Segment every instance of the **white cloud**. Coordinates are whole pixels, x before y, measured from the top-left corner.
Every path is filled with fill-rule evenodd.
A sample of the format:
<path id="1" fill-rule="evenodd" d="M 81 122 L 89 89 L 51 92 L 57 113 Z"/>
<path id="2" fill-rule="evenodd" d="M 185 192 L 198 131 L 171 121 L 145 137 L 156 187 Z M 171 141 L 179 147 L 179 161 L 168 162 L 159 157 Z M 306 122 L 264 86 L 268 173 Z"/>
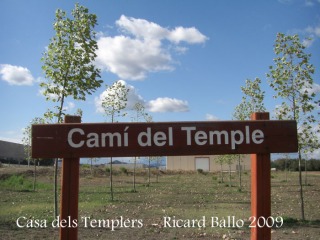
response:
<path id="1" fill-rule="evenodd" d="M 132 34 L 134 37 L 147 40 L 155 40 L 159 41 L 165 39 L 177 44 L 183 41 L 187 43 L 192 44 L 204 43 L 208 38 L 199 31 L 195 27 L 187 28 L 180 26 L 172 30 L 162 27 L 155 23 L 142 19 L 136 19 L 131 17 L 127 17 L 122 15 L 116 23 L 119 27 L 124 33 Z"/>
<path id="2" fill-rule="evenodd" d="M 38 91 L 38 95 L 45 97 L 47 100 L 56 101 L 58 101 L 59 97 L 59 95 L 55 93 L 48 93 L 50 92 L 45 93 L 46 89 L 44 88 L 40 88 Z M 51 84 L 49 88 L 53 89 L 56 86 L 53 84 Z M 61 91 L 62 90 L 62 86 L 60 86 Z"/>
<path id="3" fill-rule="evenodd" d="M 305 92 L 309 94 L 316 94 L 320 93 L 320 85 L 316 83 L 312 83 L 314 84 L 308 88 L 303 88 L 301 91 L 304 93 Z"/>
<path id="4" fill-rule="evenodd" d="M 314 40 L 315 39 L 304 39 L 302 42 L 303 45 L 307 48 L 311 46 L 313 44 Z"/>
<path id="5" fill-rule="evenodd" d="M 117 75 L 121 78 L 131 80 L 141 80 L 145 79 L 148 72 L 167 71 L 173 70 L 171 56 L 165 49 L 161 48 L 161 42 L 150 40 L 146 41 L 138 39 L 134 39 L 124 36 L 117 36 L 115 37 L 103 37 L 98 40 L 97 60 L 96 61 L 98 66 L 103 70 L 109 71 Z"/>
<path id="6" fill-rule="evenodd" d="M 152 112 L 185 112 L 189 111 L 188 102 L 186 101 L 181 100 L 173 98 L 163 97 L 165 98 L 158 98 L 154 100 L 149 101 L 147 104 L 147 109 Z"/>
<path id="7" fill-rule="evenodd" d="M 280 2 L 282 4 L 292 4 L 293 2 L 293 0 L 278 0 L 278 2 Z"/>
<path id="8" fill-rule="evenodd" d="M 115 23 L 122 33 L 122 35 L 111 37 L 99 33 L 96 65 L 103 70 L 109 71 L 117 75 L 121 78 L 131 80 L 142 80 L 146 78 L 148 73 L 162 71 L 170 71 L 174 70 L 173 61 L 171 51 L 186 52 L 187 50 L 186 46 L 182 47 L 178 45 L 181 41 L 190 44 L 195 44 L 204 43 L 208 38 L 195 28 L 191 28 L 177 27 L 172 30 L 162 27 L 155 23 L 142 19 L 131 18 L 123 15 Z M 174 47 L 169 46 L 174 44 Z"/>
<path id="9" fill-rule="evenodd" d="M 134 36 L 138 38 L 145 39 L 161 40 L 167 36 L 169 32 L 168 30 L 155 23 L 142 19 L 137 19 L 129 17 L 122 15 L 119 20 L 116 21 L 116 23 L 124 33 L 132 34 Z"/>
<path id="10" fill-rule="evenodd" d="M 124 81 L 122 81 L 124 85 L 125 85 L 127 89 L 129 89 L 128 95 L 127 98 L 127 104 L 126 108 L 127 110 L 131 110 L 135 107 L 133 106 L 138 103 L 145 104 L 145 102 L 142 97 L 142 96 L 138 94 L 138 92 L 135 88 L 135 87 L 129 84 L 128 84 Z"/>
<path id="11" fill-rule="evenodd" d="M 64 107 L 65 112 L 66 111 L 70 111 L 75 108 L 75 104 L 72 102 L 67 102 L 65 106 Z"/>
<path id="12" fill-rule="evenodd" d="M 35 80 L 30 71 L 26 68 L 20 66 L 16 66 L 8 64 L 0 64 L 0 71 L 1 79 L 7 82 L 11 85 L 32 85 Z"/>
<path id="13" fill-rule="evenodd" d="M 133 109 L 133 108 L 136 103 L 140 103 L 144 105 L 147 111 L 154 112 L 184 112 L 189 111 L 188 103 L 189 102 L 173 98 L 163 97 L 165 98 L 158 98 L 154 100 L 147 102 L 143 98 L 138 92 L 135 87 L 127 83 L 123 80 L 117 80 L 129 90 L 127 98 L 127 105 L 125 109 L 129 111 Z M 102 104 L 103 100 L 110 94 L 110 90 L 106 89 L 97 97 L 95 99 L 96 112 L 100 113 L 104 113 L 104 108 L 103 110 Z"/>
<path id="14" fill-rule="evenodd" d="M 320 37 L 320 26 L 312 27 L 310 26 L 305 29 L 306 32 L 315 36 Z"/>
<path id="15" fill-rule="evenodd" d="M 179 54 L 185 54 L 188 50 L 188 48 L 179 46 L 177 46 L 174 48 L 175 52 L 177 52 Z"/>
<path id="16" fill-rule="evenodd" d="M 190 28 L 178 27 L 177 26 L 174 30 L 170 31 L 167 37 L 168 40 L 172 41 L 177 44 L 183 41 L 184 41 L 191 44 L 201 43 L 205 42 L 208 38 L 200 32 L 194 27 Z"/>
<path id="17" fill-rule="evenodd" d="M 311 0 L 305 0 L 305 5 L 310 7 L 314 6 L 314 2 Z"/>
<path id="18" fill-rule="evenodd" d="M 211 114 L 206 114 L 206 120 L 211 121 L 218 121 L 219 119 L 219 118 Z"/>
<path id="19" fill-rule="evenodd" d="M 303 45 L 306 47 L 310 47 L 312 45 L 316 38 L 320 38 L 320 25 L 317 26 L 313 27 L 309 26 L 301 31 L 299 31 L 308 36 L 307 37 L 307 38 L 302 41 Z"/>
<path id="20" fill-rule="evenodd" d="M 305 0 L 305 4 L 307 7 L 311 7 L 315 6 L 315 5 L 320 3 L 320 0 Z"/>

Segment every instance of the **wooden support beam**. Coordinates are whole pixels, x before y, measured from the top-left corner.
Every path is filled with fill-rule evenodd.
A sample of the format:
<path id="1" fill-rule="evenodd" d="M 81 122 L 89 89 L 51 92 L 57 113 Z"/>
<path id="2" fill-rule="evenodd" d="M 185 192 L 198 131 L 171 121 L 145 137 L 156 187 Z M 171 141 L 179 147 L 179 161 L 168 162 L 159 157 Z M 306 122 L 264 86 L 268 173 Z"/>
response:
<path id="1" fill-rule="evenodd" d="M 64 158 L 62 161 L 61 193 L 60 216 L 60 240 L 74 240 L 78 239 L 78 206 L 79 184 L 79 174 L 80 158 Z M 81 117 L 75 116 L 65 116 L 65 123 L 81 123 Z"/>
<path id="2" fill-rule="evenodd" d="M 271 240 L 271 228 L 267 227 L 266 224 L 261 228 L 258 227 L 258 220 L 260 225 L 271 216 L 271 178 L 270 174 L 271 170 L 270 153 L 265 153 L 261 154 L 251 154 L 251 216 L 257 221 L 253 224 L 257 227 L 251 227 L 251 240 Z M 262 113 L 253 113 L 251 117 L 252 120 L 269 120 L 269 113 L 266 112 Z M 259 221 L 259 217 L 264 218 Z"/>

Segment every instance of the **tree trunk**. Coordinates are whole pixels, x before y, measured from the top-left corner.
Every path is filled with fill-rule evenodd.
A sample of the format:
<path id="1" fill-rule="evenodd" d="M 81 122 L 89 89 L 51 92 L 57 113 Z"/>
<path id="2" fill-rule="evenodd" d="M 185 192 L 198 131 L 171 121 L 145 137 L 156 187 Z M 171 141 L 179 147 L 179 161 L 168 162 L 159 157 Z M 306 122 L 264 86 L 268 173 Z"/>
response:
<path id="1" fill-rule="evenodd" d="M 288 172 L 287 165 L 287 157 L 285 160 L 285 176 L 286 180 L 285 180 L 287 183 L 287 176 Z"/>
<path id="2" fill-rule="evenodd" d="M 55 165 L 54 168 L 54 217 L 55 219 L 58 215 L 58 192 L 57 194 L 58 188 L 57 184 L 58 170 L 58 160 L 57 158 L 53 161 L 55 162 L 54 165 Z M 58 123 L 61 123 L 62 121 L 62 110 L 63 108 L 65 95 L 63 94 L 62 93 L 60 108 L 59 107 L 58 119 Z"/>
<path id="3" fill-rule="evenodd" d="M 159 177 L 160 172 L 159 174 L 160 171 L 159 166 L 157 168 L 157 172 L 156 181 L 158 184 Z"/>
<path id="4" fill-rule="evenodd" d="M 133 174 L 133 192 L 136 192 L 136 157 L 134 157 L 134 161 Z"/>
<path id="5" fill-rule="evenodd" d="M 111 201 L 115 200 L 114 199 L 113 188 L 113 172 L 112 165 L 113 167 L 112 158 L 111 156 L 110 167 L 110 193 Z"/>
<path id="6" fill-rule="evenodd" d="M 92 164 L 93 160 L 94 159 L 90 158 L 90 170 L 92 177 L 93 175 L 93 162 Z"/>
<path id="7" fill-rule="evenodd" d="M 223 177 L 223 173 L 222 164 L 220 164 L 221 169 L 220 173 L 221 171 L 221 183 L 225 182 L 224 181 Z"/>
<path id="8" fill-rule="evenodd" d="M 241 173 L 242 175 L 241 162 L 241 157 L 239 154 L 238 159 L 238 164 L 239 178 L 239 187 L 241 190 L 242 186 L 242 178 Z"/>
<path id="9" fill-rule="evenodd" d="M 301 213 L 301 217 L 303 221 L 305 220 L 304 205 L 303 189 L 302 180 L 301 162 L 301 152 L 299 148 L 299 177 L 300 193 L 300 199 Z"/>
<path id="10" fill-rule="evenodd" d="M 229 164 L 229 187 L 231 187 L 231 164 Z"/>
<path id="11" fill-rule="evenodd" d="M 36 161 L 34 158 L 34 172 L 33 187 L 33 191 L 37 190 L 36 189 Z"/>
<path id="12" fill-rule="evenodd" d="M 158 167 L 157 165 L 157 171 L 156 182 L 158 183 L 160 172 L 160 159 L 158 156 L 157 160 L 158 158 L 157 163 Z"/>
<path id="13" fill-rule="evenodd" d="M 307 159 L 305 159 L 305 185 L 307 185 Z"/>
<path id="14" fill-rule="evenodd" d="M 58 168 L 58 159 L 56 159 L 58 158 L 54 159 L 54 220 L 58 215 L 58 201 L 57 184 Z"/>
<path id="15" fill-rule="evenodd" d="M 149 156 L 148 170 L 148 186 L 150 186 L 151 179 L 150 178 L 150 169 L 151 171 L 150 165 L 151 159 Z"/>

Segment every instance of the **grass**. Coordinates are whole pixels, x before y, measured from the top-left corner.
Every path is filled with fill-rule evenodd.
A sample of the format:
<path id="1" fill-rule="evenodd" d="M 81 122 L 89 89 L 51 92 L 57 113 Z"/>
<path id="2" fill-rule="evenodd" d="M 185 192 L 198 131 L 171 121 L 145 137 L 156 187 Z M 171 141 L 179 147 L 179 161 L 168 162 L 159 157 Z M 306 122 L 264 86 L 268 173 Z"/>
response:
<path id="1" fill-rule="evenodd" d="M 236 172 L 233 176 L 232 187 L 229 187 L 229 179 L 225 177 L 225 183 L 219 183 L 221 174 L 189 172 L 172 173 L 168 172 L 162 173 L 157 184 L 154 171 L 150 186 L 146 186 L 146 171 L 138 172 L 136 178 L 136 192 L 132 192 L 132 177 L 119 169 L 114 179 L 114 201 L 110 202 L 109 181 L 105 168 L 99 174 L 91 175 L 86 167 L 81 170 L 79 200 L 79 221 L 83 217 L 89 217 L 94 220 L 119 219 L 139 220 L 143 221 L 143 227 L 118 228 L 112 232 L 110 228 L 96 227 L 84 227 L 84 222 L 79 222 L 79 239 L 132 239 L 132 235 L 137 239 L 225 239 L 229 238 L 250 239 L 250 231 L 248 227 L 250 214 L 250 172 L 243 175 L 243 185 L 240 192 L 238 185 Z M 16 224 L 17 217 L 24 216 L 28 219 L 45 219 L 49 223 L 53 221 L 53 194 L 51 173 L 46 172 L 39 175 L 36 191 L 31 191 L 32 187 L 32 175 L 14 174 L 0 179 L 0 237 L 6 239 L 41 239 L 45 238 L 58 239 L 58 229 L 49 226 L 45 229 L 35 228 L 18 228 Z M 272 239 L 315 239 L 319 236 L 320 218 L 320 201 L 320 195 L 319 186 L 320 174 L 308 174 L 309 185 L 304 187 L 307 222 L 300 221 L 297 173 L 288 173 L 288 182 L 284 182 L 285 174 L 281 172 L 275 172 L 271 180 L 272 186 L 272 216 L 282 216 L 285 224 L 279 229 L 273 228 Z M 206 218 L 206 228 L 191 227 L 173 228 L 165 228 L 163 220 L 166 216 L 177 219 L 187 220 Z M 228 227 L 224 228 L 213 228 L 209 225 L 211 217 L 226 219 L 229 215 L 245 221 L 245 227 L 241 228 Z"/>
<path id="2" fill-rule="evenodd" d="M 22 190 L 23 190 L 27 191 L 32 189 L 32 183 L 28 180 L 26 180 L 24 176 L 20 175 L 11 175 L 10 177 L 0 182 L 0 186 L 3 188 L 21 191 Z"/>
<path id="3" fill-rule="evenodd" d="M 18 175 L 14 174 L 0 181 L 0 189 L 4 189 L 13 191 L 28 192 L 33 191 L 33 179 L 26 177 L 23 175 Z M 51 185 L 50 185 L 47 183 L 40 182 L 36 182 L 36 189 L 42 189 L 46 190 L 51 189 Z"/>

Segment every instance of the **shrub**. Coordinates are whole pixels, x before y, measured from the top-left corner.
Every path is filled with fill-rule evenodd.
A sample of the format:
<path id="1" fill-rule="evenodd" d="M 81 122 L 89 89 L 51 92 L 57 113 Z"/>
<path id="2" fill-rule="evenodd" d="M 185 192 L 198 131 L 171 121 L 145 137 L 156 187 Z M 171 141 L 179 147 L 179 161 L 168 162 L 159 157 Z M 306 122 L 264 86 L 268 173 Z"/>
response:
<path id="1" fill-rule="evenodd" d="M 298 219 L 290 217 L 283 217 L 283 221 L 284 223 L 293 224 L 298 222 Z"/>
<path id="2" fill-rule="evenodd" d="M 32 183 L 24 178 L 24 176 L 20 175 L 11 175 L 10 177 L 1 182 L 1 185 L 4 187 L 15 190 L 31 190 L 32 188 Z"/>
<path id="3" fill-rule="evenodd" d="M 124 167 L 120 167 L 120 171 L 125 174 L 128 175 L 128 170 Z"/>
<path id="4" fill-rule="evenodd" d="M 203 169 L 197 169 L 197 172 L 200 174 L 204 174 L 204 173 Z"/>

